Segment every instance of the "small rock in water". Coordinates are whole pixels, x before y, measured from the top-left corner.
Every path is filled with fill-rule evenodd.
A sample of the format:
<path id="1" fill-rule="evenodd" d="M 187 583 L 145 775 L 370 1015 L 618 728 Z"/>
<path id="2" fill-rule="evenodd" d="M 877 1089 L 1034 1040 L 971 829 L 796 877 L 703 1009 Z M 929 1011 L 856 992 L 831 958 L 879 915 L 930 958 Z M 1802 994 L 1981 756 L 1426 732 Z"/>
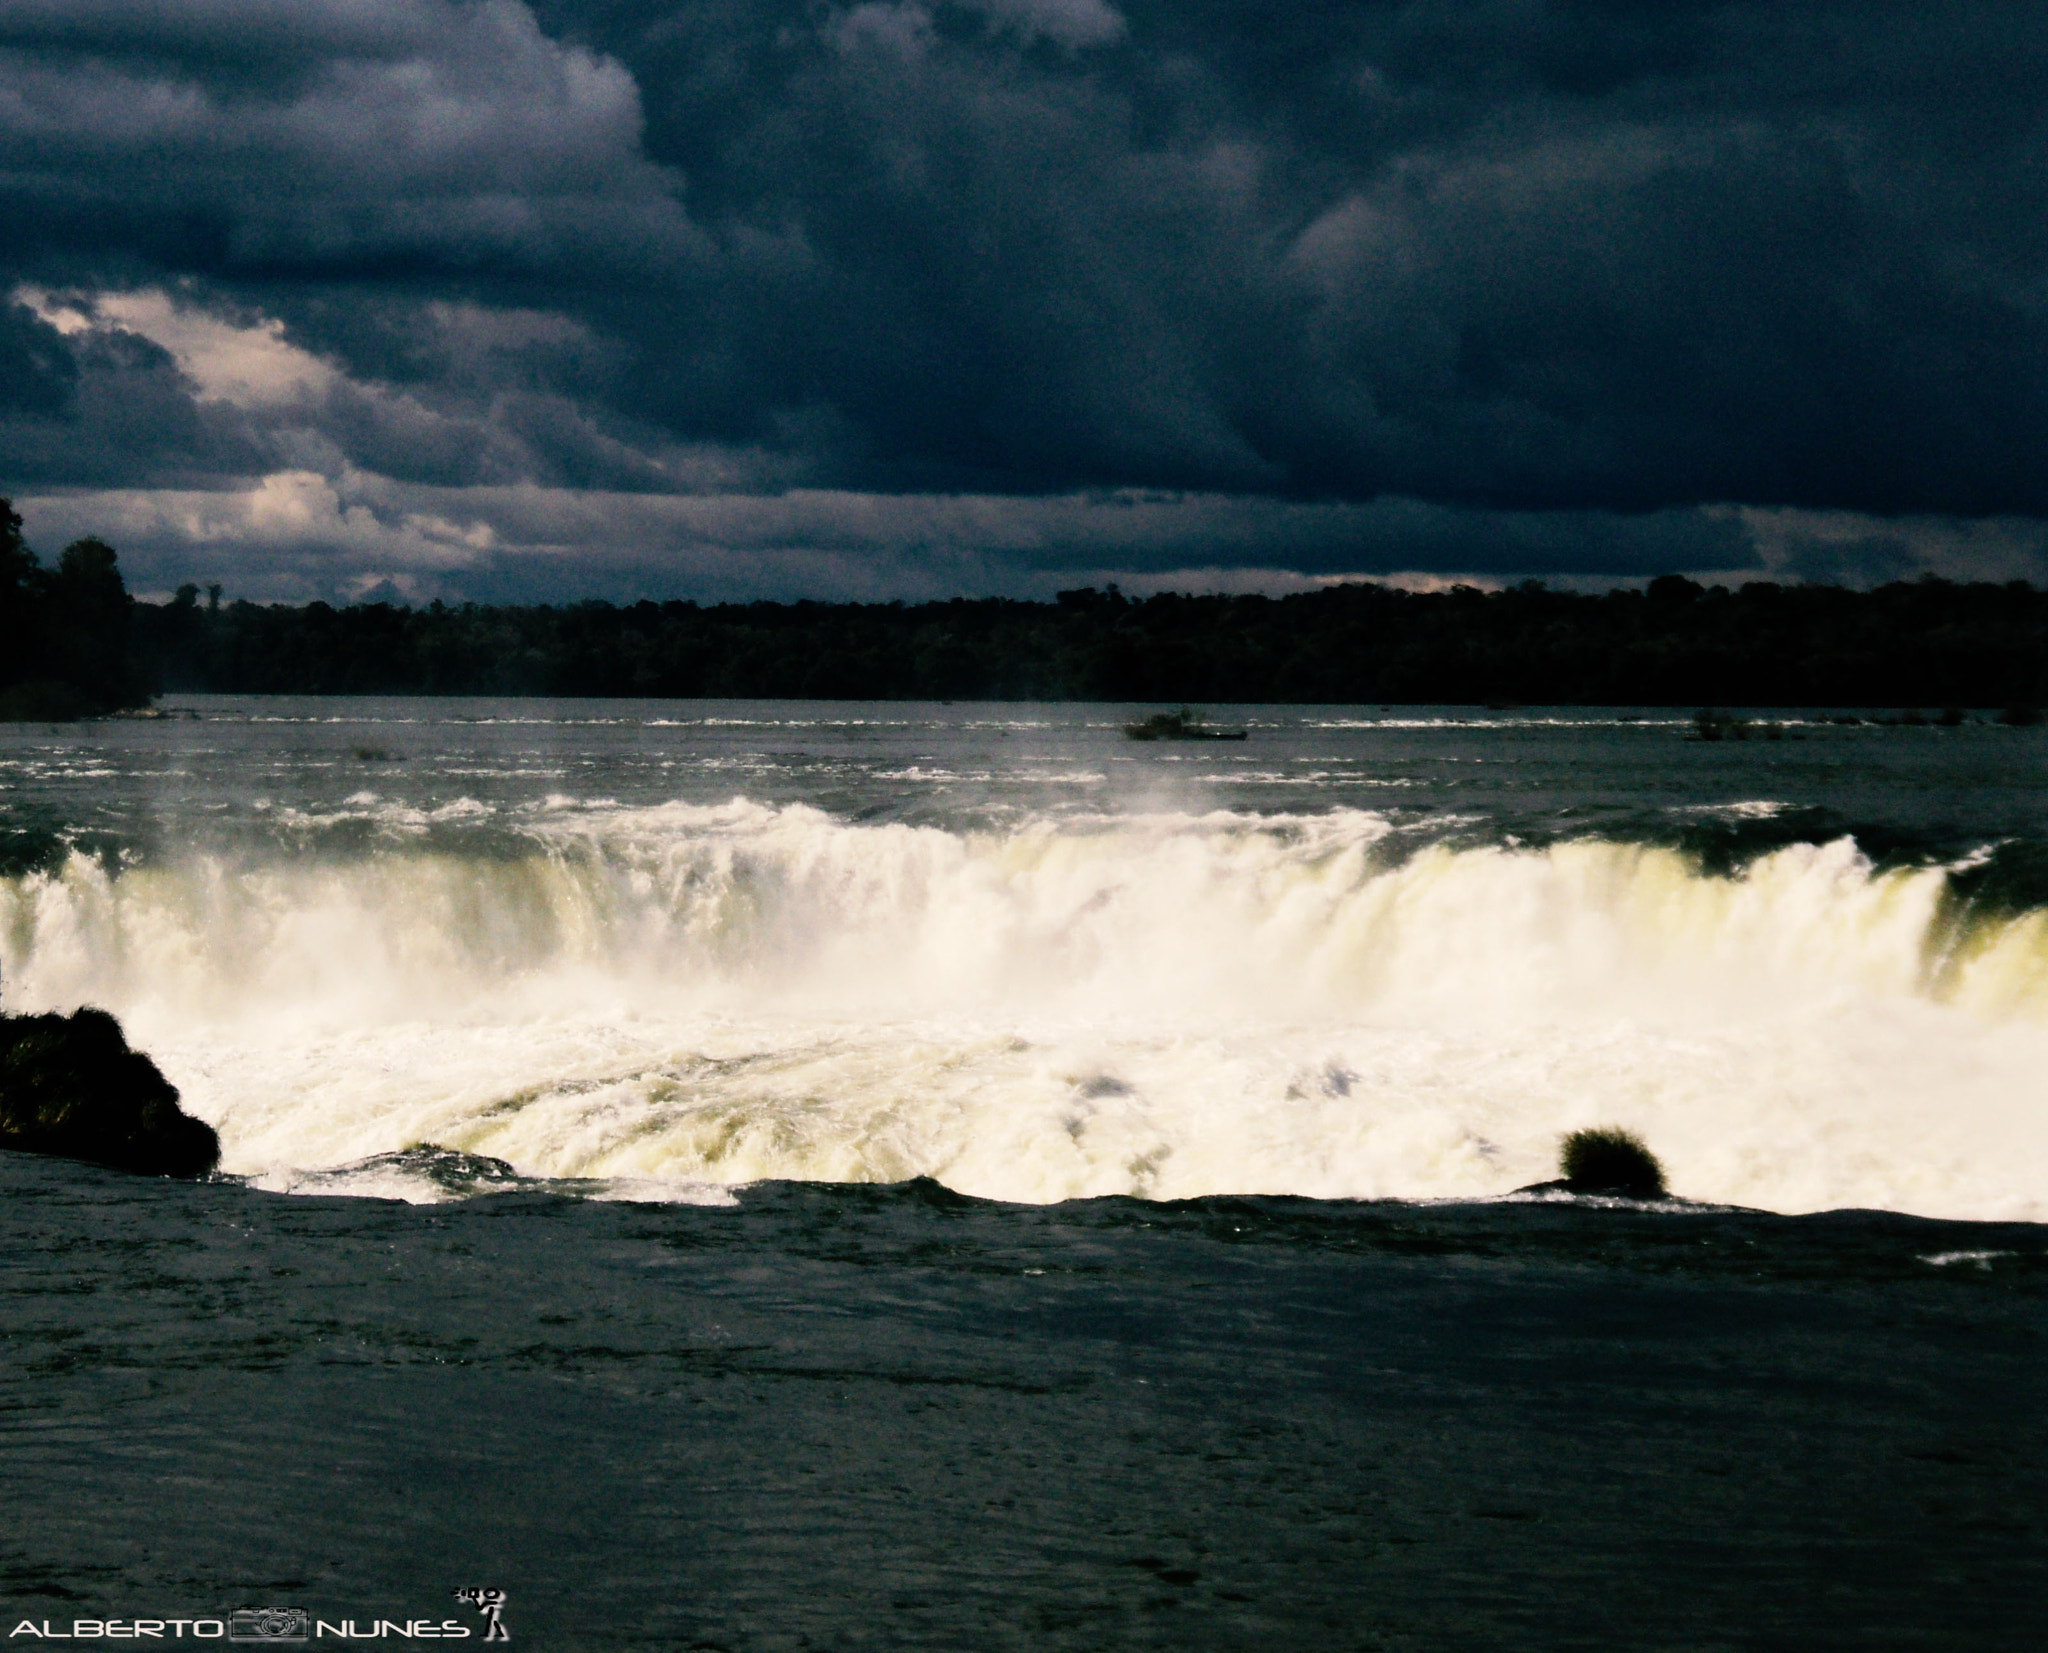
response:
<path id="1" fill-rule="evenodd" d="M 106 1011 L 86 1006 L 67 1016 L 53 1013 L 0 1017 L 0 1148 L 74 1158 L 145 1174 L 200 1178 L 219 1164 L 219 1139 L 211 1126 L 181 1111 L 178 1093 L 147 1056 L 130 1049 L 116 1019 Z"/>

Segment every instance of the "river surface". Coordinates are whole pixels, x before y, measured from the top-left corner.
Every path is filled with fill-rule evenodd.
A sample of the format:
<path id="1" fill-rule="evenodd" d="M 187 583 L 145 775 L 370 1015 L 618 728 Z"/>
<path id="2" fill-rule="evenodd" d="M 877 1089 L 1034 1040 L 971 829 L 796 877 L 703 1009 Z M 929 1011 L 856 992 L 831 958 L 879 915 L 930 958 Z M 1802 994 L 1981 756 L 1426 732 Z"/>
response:
<path id="1" fill-rule="evenodd" d="M 479 1639 L 486 1620 L 457 1590 L 499 1590 L 514 1645 L 546 1649 L 965 1650 L 2032 1649 L 2048 1584 L 2048 731 L 1846 724 L 1806 713 L 1712 742 L 1672 713 L 1208 707 L 1243 743 L 1131 743 L 1132 707 L 192 699 L 156 719 L 0 728 L 0 978 L 7 1010 L 107 1006 L 223 1137 L 223 1175 L 187 1185 L 0 1152 L 0 1627 L 12 1648 L 54 1639 L 193 1641 L 304 1621 L 312 1642 Z M 1623 1125 L 1660 1155 L 1677 1199 L 1643 1203 L 1514 1192 L 1552 1174 L 1562 1132 Z"/>
<path id="2" fill-rule="evenodd" d="M 1263 1193 L 1334 1199 L 1486 1197 L 1548 1176 L 1561 1132 L 1611 1122 L 1645 1137 L 1687 1197 L 1792 1212 L 1862 1206 L 1943 1217 L 2040 1220 L 2048 1210 L 2048 731 L 1782 721 L 1778 739 L 1700 741 L 1671 713 L 1215 707 L 1244 743 L 1132 743 L 1119 707 L 192 698 L 164 719 L 0 732 L 0 793 L 11 863 L 0 889 L 0 964 L 8 1009 L 105 1005 L 224 1137 L 226 1169 L 271 1187 L 446 1195 L 390 1156 L 429 1145 L 618 1197 L 706 1198 L 764 1178 L 877 1183 L 926 1176 L 964 1194 L 1013 1201 Z"/>

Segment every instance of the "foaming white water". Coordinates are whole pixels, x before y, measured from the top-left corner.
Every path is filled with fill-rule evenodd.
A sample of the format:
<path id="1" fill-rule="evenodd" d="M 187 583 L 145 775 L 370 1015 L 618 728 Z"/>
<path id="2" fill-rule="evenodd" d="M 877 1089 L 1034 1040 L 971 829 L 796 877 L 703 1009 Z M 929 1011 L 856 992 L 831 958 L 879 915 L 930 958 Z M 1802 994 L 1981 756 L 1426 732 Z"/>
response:
<path id="1" fill-rule="evenodd" d="M 2038 915 L 1950 935 L 1938 869 L 1875 873 L 1850 843 L 1790 847 L 1731 879 L 1701 877 L 1664 849 L 1586 842 L 1533 851 L 1426 847 L 1403 860 L 1389 823 L 1372 813 L 1110 817 L 979 835 L 840 822 L 807 807 L 591 809 L 560 802 L 505 836 L 457 852 L 395 828 L 371 852 L 192 858 L 113 874 L 89 859 L 0 885 L 0 952 L 11 1009 L 104 1003 L 223 1134 L 227 1168 L 289 1185 L 422 1142 L 506 1160 L 532 1176 L 655 1180 L 669 1189 L 779 1177 L 870 1181 L 928 1174 L 970 1194 L 1033 1201 L 1106 1193 L 1286 1192 L 1326 1197 L 1483 1195 L 1548 1176 L 1561 1131 L 1611 1121 L 1642 1132 L 1689 1196 L 1791 1210 L 1862 1204 L 1954 1216 L 2048 1217 L 2048 1124 L 2035 1101 L 2048 1047 L 2048 941 Z"/>

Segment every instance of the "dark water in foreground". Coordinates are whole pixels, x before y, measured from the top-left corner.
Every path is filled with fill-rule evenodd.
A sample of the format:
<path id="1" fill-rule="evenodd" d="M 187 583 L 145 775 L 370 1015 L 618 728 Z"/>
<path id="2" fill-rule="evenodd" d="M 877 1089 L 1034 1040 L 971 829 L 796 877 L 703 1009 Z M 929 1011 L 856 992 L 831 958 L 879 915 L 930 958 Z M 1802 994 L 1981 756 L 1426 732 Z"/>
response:
<path id="1" fill-rule="evenodd" d="M 499 1587 L 516 1648 L 774 1650 L 2033 1649 L 2048 1563 L 2048 729 L 1888 727 L 1788 718 L 1776 739 L 1701 741 L 1669 714 L 1210 707 L 1251 738 L 1201 747 L 1127 742 L 1128 708 L 213 700 L 153 722 L 0 730 L 0 966 L 7 1010 L 107 1005 L 222 1136 L 230 1179 L 183 1187 L 0 1154 L 0 1630 L 302 1607 L 327 1624 L 482 1624 L 454 1589 Z M 1561 1132 L 1606 1123 L 1639 1130 L 1698 1209 L 1487 1201 L 1552 1173 Z"/>
<path id="2" fill-rule="evenodd" d="M 481 1621 L 449 1596 L 465 1584 L 505 1588 L 514 1646 L 538 1648 L 1949 1648 L 1974 1652 L 2035 1646 L 2048 1567 L 2048 1253 L 2039 1228 L 1851 1212 L 1805 1217 L 1536 1204 L 1425 1206 L 1256 1199 L 1009 1206 L 971 1201 L 933 1186 L 756 1185 L 733 1208 L 607 1203 L 516 1191 L 437 1206 L 270 1194 L 231 1183 L 184 1187 L 0 1154 L 0 1608 L 8 1627 L 296 1605 L 324 1618 Z"/>

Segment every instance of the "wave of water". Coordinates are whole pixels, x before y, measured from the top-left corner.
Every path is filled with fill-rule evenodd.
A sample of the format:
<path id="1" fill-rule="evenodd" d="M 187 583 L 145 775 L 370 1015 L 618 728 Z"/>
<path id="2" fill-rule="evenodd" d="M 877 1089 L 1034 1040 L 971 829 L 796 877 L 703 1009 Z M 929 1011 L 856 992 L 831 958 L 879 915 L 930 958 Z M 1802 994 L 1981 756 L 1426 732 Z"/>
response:
<path id="1" fill-rule="evenodd" d="M 1646 1136 L 1687 1196 L 1788 1210 L 1864 1205 L 1968 1217 L 2048 1217 L 2048 922 L 2040 911 L 1960 903 L 1943 867 L 1874 868 L 1851 841 L 1790 844 L 1716 877 L 1671 848 L 1590 840 L 1533 848 L 1432 843 L 1368 811 L 1070 818 L 984 834 L 848 822 L 804 806 L 550 807 L 515 825 L 457 804 L 415 819 L 366 795 L 349 802 L 367 837 L 314 821 L 302 846 L 199 851 L 123 868 L 83 855 L 0 882 L 0 960 L 10 1009 L 107 1005 L 223 1135 L 227 1170 L 329 1191 L 344 1168 L 432 1144 L 539 1176 L 694 1189 L 771 1177 L 881 1181 L 928 1174 L 966 1193 L 1032 1202 L 1095 1194 L 1473 1197 L 1548 1176 L 1560 1132 L 1620 1122 Z"/>

